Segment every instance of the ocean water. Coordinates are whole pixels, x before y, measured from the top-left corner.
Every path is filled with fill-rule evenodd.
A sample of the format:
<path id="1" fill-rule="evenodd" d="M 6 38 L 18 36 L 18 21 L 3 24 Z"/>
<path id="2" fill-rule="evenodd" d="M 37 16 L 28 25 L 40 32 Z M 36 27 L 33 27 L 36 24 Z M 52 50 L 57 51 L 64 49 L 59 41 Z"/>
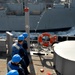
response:
<path id="1" fill-rule="evenodd" d="M 75 27 L 72 27 L 71 29 L 67 31 L 63 31 L 53 32 L 48 32 L 52 35 L 63 36 L 75 36 Z M 13 31 L 11 32 L 14 36 L 14 38 L 16 38 L 24 32 L 17 32 Z M 41 33 L 37 33 L 33 32 L 35 33 L 30 33 L 30 38 L 38 37 L 39 34 L 41 34 Z M 1 38 L 5 39 L 6 37 L 6 33 L 0 33 L 0 38 Z"/>

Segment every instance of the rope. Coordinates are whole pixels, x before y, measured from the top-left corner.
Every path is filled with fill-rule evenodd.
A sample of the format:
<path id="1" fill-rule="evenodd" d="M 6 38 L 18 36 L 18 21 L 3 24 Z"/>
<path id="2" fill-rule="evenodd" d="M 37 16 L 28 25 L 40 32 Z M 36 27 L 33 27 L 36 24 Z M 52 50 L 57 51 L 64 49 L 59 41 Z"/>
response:
<path id="1" fill-rule="evenodd" d="M 38 20 L 37 25 L 35 29 L 35 34 L 37 30 L 40 22 L 46 11 L 46 8 L 40 17 L 39 22 Z"/>

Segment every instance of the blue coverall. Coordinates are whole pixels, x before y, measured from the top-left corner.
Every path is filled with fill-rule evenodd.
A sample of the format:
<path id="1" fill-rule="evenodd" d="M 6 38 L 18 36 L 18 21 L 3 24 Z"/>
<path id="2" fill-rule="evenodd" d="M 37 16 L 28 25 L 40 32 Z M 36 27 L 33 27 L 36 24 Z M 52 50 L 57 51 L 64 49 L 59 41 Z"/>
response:
<path id="1" fill-rule="evenodd" d="M 23 69 L 24 69 L 26 74 L 28 73 L 26 62 L 27 61 L 23 58 L 26 58 L 26 53 L 25 55 L 24 49 L 21 44 L 17 43 L 14 43 L 12 46 L 12 56 L 16 54 L 19 54 L 22 58 L 23 60 L 19 63 L 21 64 Z"/>
<path id="2" fill-rule="evenodd" d="M 24 72 L 23 68 L 20 66 L 18 65 L 20 64 L 16 64 L 12 63 L 12 61 L 11 59 L 8 63 L 7 67 L 8 69 L 8 71 L 13 70 L 17 70 L 19 73 L 19 75 L 26 75 Z"/>
<path id="3" fill-rule="evenodd" d="M 28 67 L 29 63 L 30 63 L 27 51 L 28 47 L 27 41 L 25 40 L 24 40 L 22 45 L 24 49 L 24 51 L 26 55 L 24 59 L 25 59 L 27 67 Z"/>

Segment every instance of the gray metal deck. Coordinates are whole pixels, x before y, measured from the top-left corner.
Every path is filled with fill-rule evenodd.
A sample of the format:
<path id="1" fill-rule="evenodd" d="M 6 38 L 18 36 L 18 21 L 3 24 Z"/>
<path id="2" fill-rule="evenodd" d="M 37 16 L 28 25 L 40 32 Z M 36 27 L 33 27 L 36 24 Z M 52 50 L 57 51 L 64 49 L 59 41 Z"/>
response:
<path id="1" fill-rule="evenodd" d="M 0 75 L 6 75 L 7 71 L 7 56 L 5 52 L 0 52 Z"/>
<path id="2" fill-rule="evenodd" d="M 51 75 L 56 75 L 55 71 L 52 66 L 53 66 L 53 61 L 52 57 L 53 59 L 53 54 L 50 53 L 46 55 L 29 55 L 31 62 L 29 67 L 28 68 L 31 73 L 31 75 L 47 75 L 47 73 L 51 73 Z M 7 72 L 7 54 L 5 53 L 0 53 L 0 75 L 5 75 Z M 40 72 L 40 69 L 44 69 L 44 72 Z"/>
<path id="3" fill-rule="evenodd" d="M 31 75 L 48 75 L 49 72 L 51 75 L 56 75 L 56 73 L 54 69 L 53 68 L 53 58 L 52 60 L 53 56 L 51 53 L 47 55 L 33 55 L 31 56 L 32 62 L 30 65 L 29 70 L 30 68 Z M 44 69 L 44 72 L 40 72 L 40 69 Z"/>

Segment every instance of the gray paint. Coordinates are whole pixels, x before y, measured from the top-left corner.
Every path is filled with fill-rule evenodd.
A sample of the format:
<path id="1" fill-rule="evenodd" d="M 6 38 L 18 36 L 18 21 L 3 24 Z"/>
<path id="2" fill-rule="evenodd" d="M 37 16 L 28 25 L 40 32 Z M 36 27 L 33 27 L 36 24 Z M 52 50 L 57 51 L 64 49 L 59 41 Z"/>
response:
<path id="1" fill-rule="evenodd" d="M 63 75 L 75 75 L 75 61 L 73 61 L 67 60 L 61 57 L 57 54 L 55 52 L 56 56 L 55 59 L 56 57 L 55 62 L 56 70 Z"/>
<path id="2" fill-rule="evenodd" d="M 11 53 L 12 55 L 12 50 L 13 38 L 13 34 L 9 32 L 6 32 L 7 39 L 8 51 L 8 56 L 12 57 L 12 56 Z"/>
<path id="3" fill-rule="evenodd" d="M 70 41 L 64 41 L 57 44 L 55 44 L 54 49 L 54 63 L 56 67 L 56 70 L 62 75 L 75 75 L 75 53 L 74 55 L 75 51 L 75 47 L 74 44 L 75 46 L 75 41 L 74 41 L 68 40 Z"/>
<path id="4" fill-rule="evenodd" d="M 6 52 L 6 39 L 0 39 L 0 52 Z"/>
<path id="5" fill-rule="evenodd" d="M 74 22 L 75 18 L 75 9 L 74 7 L 72 8 L 73 7 L 69 8 L 64 8 L 64 5 L 59 5 L 61 4 L 55 5 L 54 6 L 52 9 L 45 9 L 45 3 L 41 3 L 33 4 L 29 3 L 28 5 L 30 8 L 29 12 L 35 13 L 39 12 L 43 12 L 41 14 L 37 15 L 30 15 L 29 18 L 30 30 L 33 30 L 38 29 L 36 30 L 53 29 L 64 28 L 71 27 L 75 26 L 75 20 Z M 25 30 L 25 16 L 22 14 L 24 13 L 23 10 L 23 3 L 6 3 L 5 5 L 3 4 L 4 7 L 8 7 L 3 9 L 5 10 L 0 10 L 0 31 L 6 31 L 6 30 L 10 31 L 14 31 L 14 30 L 18 31 Z M 9 12 L 16 12 L 16 15 L 7 15 L 5 14 Z"/>

